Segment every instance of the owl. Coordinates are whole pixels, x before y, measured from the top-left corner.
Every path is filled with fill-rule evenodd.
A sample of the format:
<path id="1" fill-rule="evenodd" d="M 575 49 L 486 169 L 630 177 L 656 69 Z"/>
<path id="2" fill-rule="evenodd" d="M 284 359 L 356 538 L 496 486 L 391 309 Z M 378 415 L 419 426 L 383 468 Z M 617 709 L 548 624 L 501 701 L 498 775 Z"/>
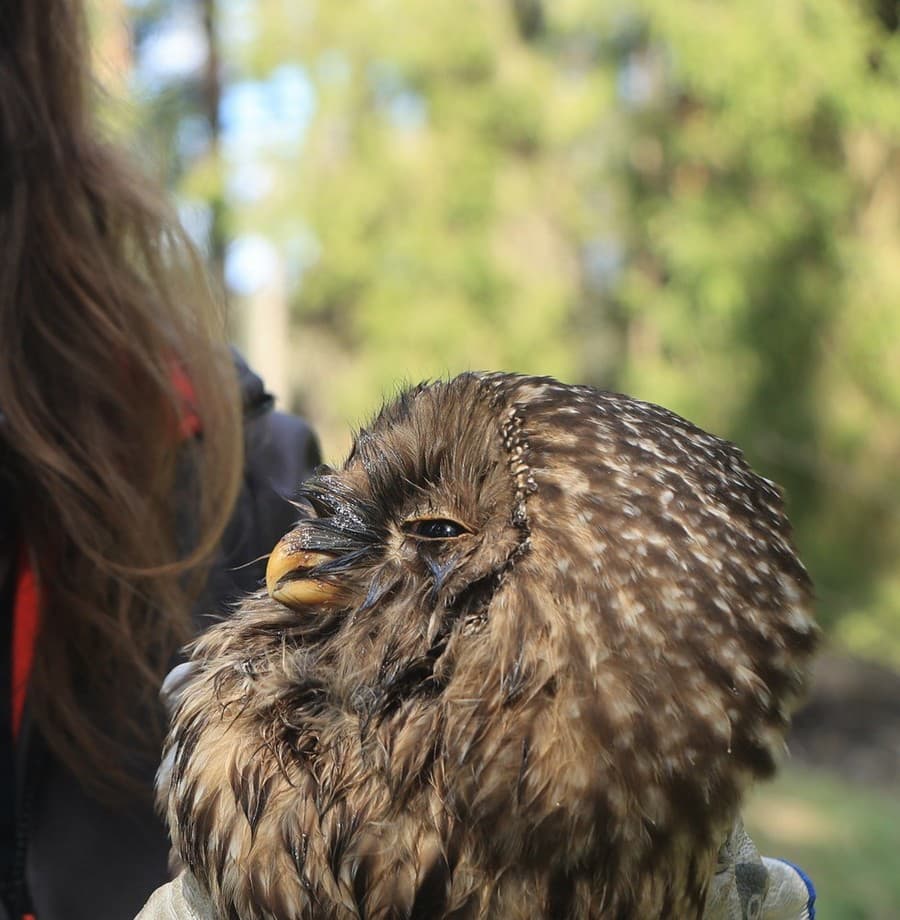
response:
<path id="1" fill-rule="evenodd" d="M 719 851 L 750 781 L 772 774 L 816 638 L 809 579 L 795 552 L 779 490 L 749 469 L 739 450 L 666 410 L 622 395 L 540 378 L 497 373 L 472 373 L 406 391 L 361 432 L 341 470 L 322 469 L 299 490 L 304 517 L 270 554 L 266 587 L 196 643 L 168 741 L 165 805 L 175 851 L 222 916 L 244 920 L 464 920 L 609 920 L 701 917 Z"/>

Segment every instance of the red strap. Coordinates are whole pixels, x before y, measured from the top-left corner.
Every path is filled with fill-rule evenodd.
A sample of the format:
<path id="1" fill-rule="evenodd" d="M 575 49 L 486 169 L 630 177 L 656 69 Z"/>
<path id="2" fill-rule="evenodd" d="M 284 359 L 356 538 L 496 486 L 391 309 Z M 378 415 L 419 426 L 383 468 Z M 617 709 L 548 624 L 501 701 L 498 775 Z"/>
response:
<path id="1" fill-rule="evenodd" d="M 171 373 L 174 386 L 183 401 L 182 412 L 179 422 L 179 430 L 183 439 L 188 439 L 200 434 L 202 427 L 201 421 L 196 409 L 196 396 L 192 381 L 182 366 L 174 362 L 171 366 Z"/>
<path id="2" fill-rule="evenodd" d="M 40 617 L 38 584 L 27 552 L 23 544 L 18 554 L 13 615 L 12 658 L 12 692 L 11 697 L 13 738 L 17 738 L 21 723 L 33 659 Z"/>

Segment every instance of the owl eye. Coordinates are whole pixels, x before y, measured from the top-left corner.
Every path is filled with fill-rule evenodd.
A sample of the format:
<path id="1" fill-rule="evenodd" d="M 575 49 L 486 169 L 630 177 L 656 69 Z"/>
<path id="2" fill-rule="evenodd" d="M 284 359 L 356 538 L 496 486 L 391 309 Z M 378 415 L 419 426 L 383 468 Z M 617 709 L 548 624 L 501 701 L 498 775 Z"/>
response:
<path id="1" fill-rule="evenodd" d="M 403 525 L 403 529 L 406 534 L 415 538 L 427 540 L 448 540 L 457 538 L 470 532 L 467 528 L 455 521 L 443 518 L 428 518 L 408 521 Z"/>

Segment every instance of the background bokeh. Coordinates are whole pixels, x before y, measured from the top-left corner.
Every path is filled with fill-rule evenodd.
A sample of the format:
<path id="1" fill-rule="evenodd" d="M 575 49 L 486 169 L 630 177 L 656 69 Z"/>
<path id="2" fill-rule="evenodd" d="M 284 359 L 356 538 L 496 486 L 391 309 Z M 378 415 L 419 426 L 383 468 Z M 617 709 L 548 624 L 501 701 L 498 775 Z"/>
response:
<path id="1" fill-rule="evenodd" d="M 742 446 L 754 466 L 785 487 L 799 546 L 817 584 L 821 618 L 842 668 L 849 654 L 900 666 L 900 4 L 891 0 L 130 0 L 91 0 L 103 118 L 167 183 L 229 298 L 234 336 L 286 405 L 307 414 L 319 431 L 329 460 L 340 460 L 351 433 L 400 383 L 480 367 L 549 374 L 627 392 L 665 405 Z M 900 918 L 900 815 L 895 796 L 900 765 L 900 697 L 887 669 L 873 673 L 860 664 L 864 676 L 833 698 L 833 708 L 855 693 L 854 721 L 871 721 L 864 741 L 837 733 L 826 762 L 795 766 L 750 809 L 768 845 L 783 844 L 823 878 L 822 918 Z M 882 763 L 859 769 L 853 744 Z M 827 706 L 811 727 L 833 727 Z"/>

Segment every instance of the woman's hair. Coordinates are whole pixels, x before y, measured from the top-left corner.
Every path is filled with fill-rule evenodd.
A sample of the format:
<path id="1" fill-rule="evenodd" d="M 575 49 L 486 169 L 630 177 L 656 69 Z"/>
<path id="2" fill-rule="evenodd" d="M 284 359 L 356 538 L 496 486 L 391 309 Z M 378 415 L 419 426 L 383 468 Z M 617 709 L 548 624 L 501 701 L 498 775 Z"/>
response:
<path id="1" fill-rule="evenodd" d="M 155 187 L 102 138 L 93 117 L 85 22 L 81 0 L 5 0 L 0 9 L 0 407 L 6 418 L 2 462 L 13 476 L 21 535 L 36 569 L 41 599 L 41 625 L 29 691 L 34 716 L 53 751 L 96 791 L 127 785 L 127 762 L 140 746 L 159 742 L 159 727 L 151 720 L 158 685 L 175 650 L 190 635 L 190 601 L 202 582 L 203 564 L 220 538 L 234 503 L 241 471 L 240 406 L 232 362 L 224 344 L 222 316 L 213 301 L 195 253 Z M 200 437 L 184 434 L 192 419 L 200 420 Z"/>

